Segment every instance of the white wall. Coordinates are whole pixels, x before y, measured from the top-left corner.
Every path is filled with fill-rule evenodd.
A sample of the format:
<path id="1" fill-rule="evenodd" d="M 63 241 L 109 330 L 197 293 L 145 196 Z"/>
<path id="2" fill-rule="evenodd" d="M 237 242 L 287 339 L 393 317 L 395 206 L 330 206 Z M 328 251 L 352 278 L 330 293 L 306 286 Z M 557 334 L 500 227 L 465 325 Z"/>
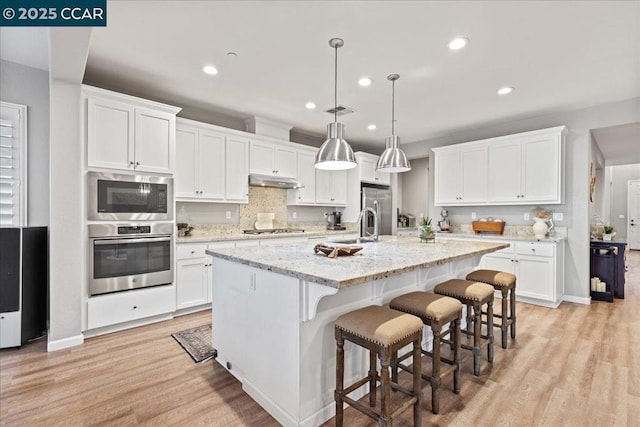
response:
<path id="1" fill-rule="evenodd" d="M 421 158 L 419 159 L 414 159 L 410 161 L 412 169 L 410 171 L 400 174 L 401 183 L 400 187 L 402 196 L 401 198 L 400 211 L 403 214 L 413 214 L 416 218 L 417 224 L 421 213 L 428 216 L 429 210 L 429 200 L 428 196 L 429 190 L 429 173 L 428 169 L 429 163 L 429 158 Z"/>
<path id="2" fill-rule="evenodd" d="M 0 60 L 0 100 L 27 106 L 28 135 L 27 146 L 27 226 L 45 226 L 49 224 L 49 72 L 6 61 Z"/>
<path id="3" fill-rule="evenodd" d="M 610 200 L 608 216 L 608 221 L 614 228 L 617 234 L 616 239 L 625 240 L 627 235 L 627 228 L 628 220 L 627 216 L 628 194 L 628 180 L 640 180 L 640 164 L 635 164 L 631 165 L 623 165 L 607 167 L 610 171 L 610 182 L 608 183 L 610 187 Z M 620 218 L 621 215 L 625 218 Z"/>
<path id="4" fill-rule="evenodd" d="M 84 310 L 82 297 L 86 292 L 86 276 L 85 259 L 86 236 L 83 183 L 84 157 L 84 139 L 82 133 L 81 82 L 87 55 L 91 28 L 54 28 L 50 30 L 50 163 L 49 167 L 50 197 L 49 215 L 50 219 L 49 235 L 50 291 L 50 323 L 47 349 L 51 351 L 83 343 L 82 318 Z"/>
<path id="5" fill-rule="evenodd" d="M 563 125 L 568 127 L 565 149 L 565 181 L 566 195 L 564 204 L 551 208 L 557 212 L 563 212 L 565 220 L 557 225 L 568 227 L 568 236 L 565 271 L 565 293 L 571 299 L 584 302 L 589 299 L 589 164 L 591 160 L 591 129 L 637 122 L 640 118 L 640 97 L 629 100 L 607 104 L 576 111 L 488 124 L 483 128 L 469 129 L 434 139 L 403 145 L 405 152 L 410 159 L 428 156 L 431 148 L 533 130 Z M 472 207 L 452 208 L 449 212 L 454 214 L 453 220 L 462 218 L 469 222 L 472 211 L 492 213 L 495 218 L 499 215 L 513 225 L 527 223 L 522 219 L 522 214 L 526 208 L 516 206 L 508 207 L 482 208 Z M 433 205 L 433 161 L 430 160 L 430 214 L 433 218 L 441 210 Z"/>

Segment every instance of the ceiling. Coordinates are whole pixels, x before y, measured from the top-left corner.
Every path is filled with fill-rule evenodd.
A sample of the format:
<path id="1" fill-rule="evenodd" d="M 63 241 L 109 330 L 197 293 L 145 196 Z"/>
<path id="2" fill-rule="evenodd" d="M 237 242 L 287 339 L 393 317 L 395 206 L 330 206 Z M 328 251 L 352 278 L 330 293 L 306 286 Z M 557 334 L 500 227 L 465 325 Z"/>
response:
<path id="1" fill-rule="evenodd" d="M 338 103 L 353 108 L 356 112 L 339 118 L 346 126 L 346 139 L 357 148 L 379 153 L 384 147 L 384 137 L 391 134 L 391 84 L 385 77 L 391 73 L 401 74 L 396 84 L 396 132 L 405 144 L 494 123 L 581 108 L 640 96 L 640 1 L 579 1 L 573 2 L 467 1 L 445 2 L 409 1 L 109 1 L 107 28 L 93 28 L 85 76 L 87 83 L 181 106 L 186 117 L 221 124 L 235 120 L 236 126 L 253 115 L 292 125 L 297 134 L 309 134 L 321 143 L 332 116 L 322 111 L 333 106 L 334 51 L 327 45 L 331 37 L 343 37 L 346 46 L 338 50 Z M 44 69 L 48 66 L 46 31 L 39 29 L 2 28 L 1 58 Z M 447 43 L 455 36 L 469 37 L 470 45 L 459 51 L 448 50 Z M 220 72 L 214 77 L 201 72 L 204 64 L 214 64 Z M 357 80 L 364 75 L 374 78 L 371 87 L 359 87 Z M 516 87 L 512 94 L 500 96 L 495 92 L 502 86 Z M 304 108 L 306 101 L 314 101 L 319 108 L 312 111 Z M 35 31 L 36 41 L 20 31 Z M 366 130 L 370 123 L 378 125 L 375 131 Z M 22 58 L 29 53 L 41 59 Z"/>
<path id="2" fill-rule="evenodd" d="M 606 166 L 633 164 L 640 163 L 640 123 L 631 123 L 628 124 L 597 129 L 593 129 L 591 132 L 602 152 Z"/>

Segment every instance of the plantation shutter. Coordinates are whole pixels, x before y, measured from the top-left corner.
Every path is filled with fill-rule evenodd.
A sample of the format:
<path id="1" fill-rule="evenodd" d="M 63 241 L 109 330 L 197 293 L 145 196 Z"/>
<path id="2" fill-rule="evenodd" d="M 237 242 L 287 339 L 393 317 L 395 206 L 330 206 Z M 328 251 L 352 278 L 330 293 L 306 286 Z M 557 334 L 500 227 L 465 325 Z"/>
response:
<path id="1" fill-rule="evenodd" d="M 26 153 L 24 129 L 26 128 L 23 121 L 26 120 L 26 107 L 0 102 L 0 226 L 6 226 L 15 227 L 24 225 L 26 213 L 24 208 L 26 195 L 24 178 L 26 166 L 24 155 Z"/>

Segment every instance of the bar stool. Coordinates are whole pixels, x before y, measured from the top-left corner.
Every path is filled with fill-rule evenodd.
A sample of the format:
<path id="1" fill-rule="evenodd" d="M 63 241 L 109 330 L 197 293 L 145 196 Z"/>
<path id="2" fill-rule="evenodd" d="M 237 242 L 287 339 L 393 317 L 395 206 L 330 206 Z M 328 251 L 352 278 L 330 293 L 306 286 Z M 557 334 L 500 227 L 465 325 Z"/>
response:
<path id="1" fill-rule="evenodd" d="M 472 272 L 466 276 L 466 280 L 485 283 L 493 286 L 495 290 L 500 291 L 502 296 L 501 313 L 493 316 L 501 319 L 501 323 L 493 326 L 500 328 L 502 333 L 502 348 L 507 349 L 507 330 L 510 325 L 511 338 L 515 340 L 516 334 L 516 297 L 515 293 L 516 287 L 516 276 L 510 273 L 493 270 L 480 269 Z"/>
<path id="2" fill-rule="evenodd" d="M 480 369 L 481 347 L 487 345 L 488 362 L 493 363 L 493 343 L 494 339 L 493 332 L 493 310 L 494 288 L 488 284 L 459 279 L 451 279 L 435 286 L 434 293 L 452 297 L 467 305 L 468 312 L 469 307 L 473 307 L 473 333 L 470 332 L 469 317 L 469 313 L 467 313 L 467 324 L 465 334 L 469 335 L 473 335 L 473 346 L 462 344 L 460 347 L 472 351 L 474 360 L 474 375 L 479 377 Z M 487 330 L 487 336 L 481 334 L 482 318 L 483 311 L 481 307 L 486 304 L 487 306 L 486 316 Z"/>
<path id="3" fill-rule="evenodd" d="M 413 405 L 415 426 L 421 426 L 421 384 L 420 344 L 422 336 L 422 322 L 418 317 L 379 306 L 370 306 L 344 314 L 335 320 L 335 337 L 337 346 L 335 399 L 336 405 L 336 426 L 343 426 L 343 403 L 345 402 L 362 413 L 376 420 L 380 426 L 391 426 L 393 419 L 402 412 Z M 390 405 L 392 385 L 389 370 L 392 357 L 401 348 L 413 342 L 414 369 L 413 384 L 411 391 L 393 383 L 393 389 L 408 395 L 401 404 L 392 413 Z M 344 340 L 369 349 L 369 375 L 344 389 Z M 369 382 L 369 407 L 346 396 Z M 376 405 L 376 393 L 377 381 L 381 381 L 381 407 L 379 411 L 373 409 Z M 381 376 L 377 371 L 376 355 L 381 362 Z"/>
<path id="4" fill-rule="evenodd" d="M 462 304 L 456 299 L 428 292 L 415 291 L 398 297 L 392 300 L 389 305 L 391 309 L 408 313 L 419 317 L 423 323 L 431 328 L 433 336 L 433 347 L 432 352 L 421 350 L 422 354 L 432 357 L 432 365 L 431 376 L 422 374 L 422 378 L 430 382 L 432 393 L 432 412 L 437 415 L 439 411 L 439 388 L 442 382 L 442 378 L 453 372 L 453 390 L 457 395 L 460 391 L 460 323 L 462 316 Z M 453 335 L 453 361 L 440 356 L 442 336 Z M 408 353 L 392 361 L 392 381 L 397 381 L 398 368 L 411 372 L 415 371 L 399 363 L 408 358 L 412 354 Z M 440 369 L 441 362 L 449 364 L 448 368 L 442 371 Z M 442 330 L 445 325 L 452 325 L 449 329 Z"/>

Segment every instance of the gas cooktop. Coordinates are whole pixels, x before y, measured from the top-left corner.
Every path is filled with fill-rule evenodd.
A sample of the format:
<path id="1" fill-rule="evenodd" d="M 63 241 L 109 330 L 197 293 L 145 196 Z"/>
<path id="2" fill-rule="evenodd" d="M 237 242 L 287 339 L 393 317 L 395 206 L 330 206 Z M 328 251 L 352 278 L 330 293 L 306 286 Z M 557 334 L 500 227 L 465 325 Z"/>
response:
<path id="1" fill-rule="evenodd" d="M 256 235 L 263 234 L 278 234 L 295 233 L 299 233 L 304 232 L 304 229 L 282 228 L 277 228 L 275 229 L 259 229 L 243 230 L 243 234 L 252 234 Z"/>

